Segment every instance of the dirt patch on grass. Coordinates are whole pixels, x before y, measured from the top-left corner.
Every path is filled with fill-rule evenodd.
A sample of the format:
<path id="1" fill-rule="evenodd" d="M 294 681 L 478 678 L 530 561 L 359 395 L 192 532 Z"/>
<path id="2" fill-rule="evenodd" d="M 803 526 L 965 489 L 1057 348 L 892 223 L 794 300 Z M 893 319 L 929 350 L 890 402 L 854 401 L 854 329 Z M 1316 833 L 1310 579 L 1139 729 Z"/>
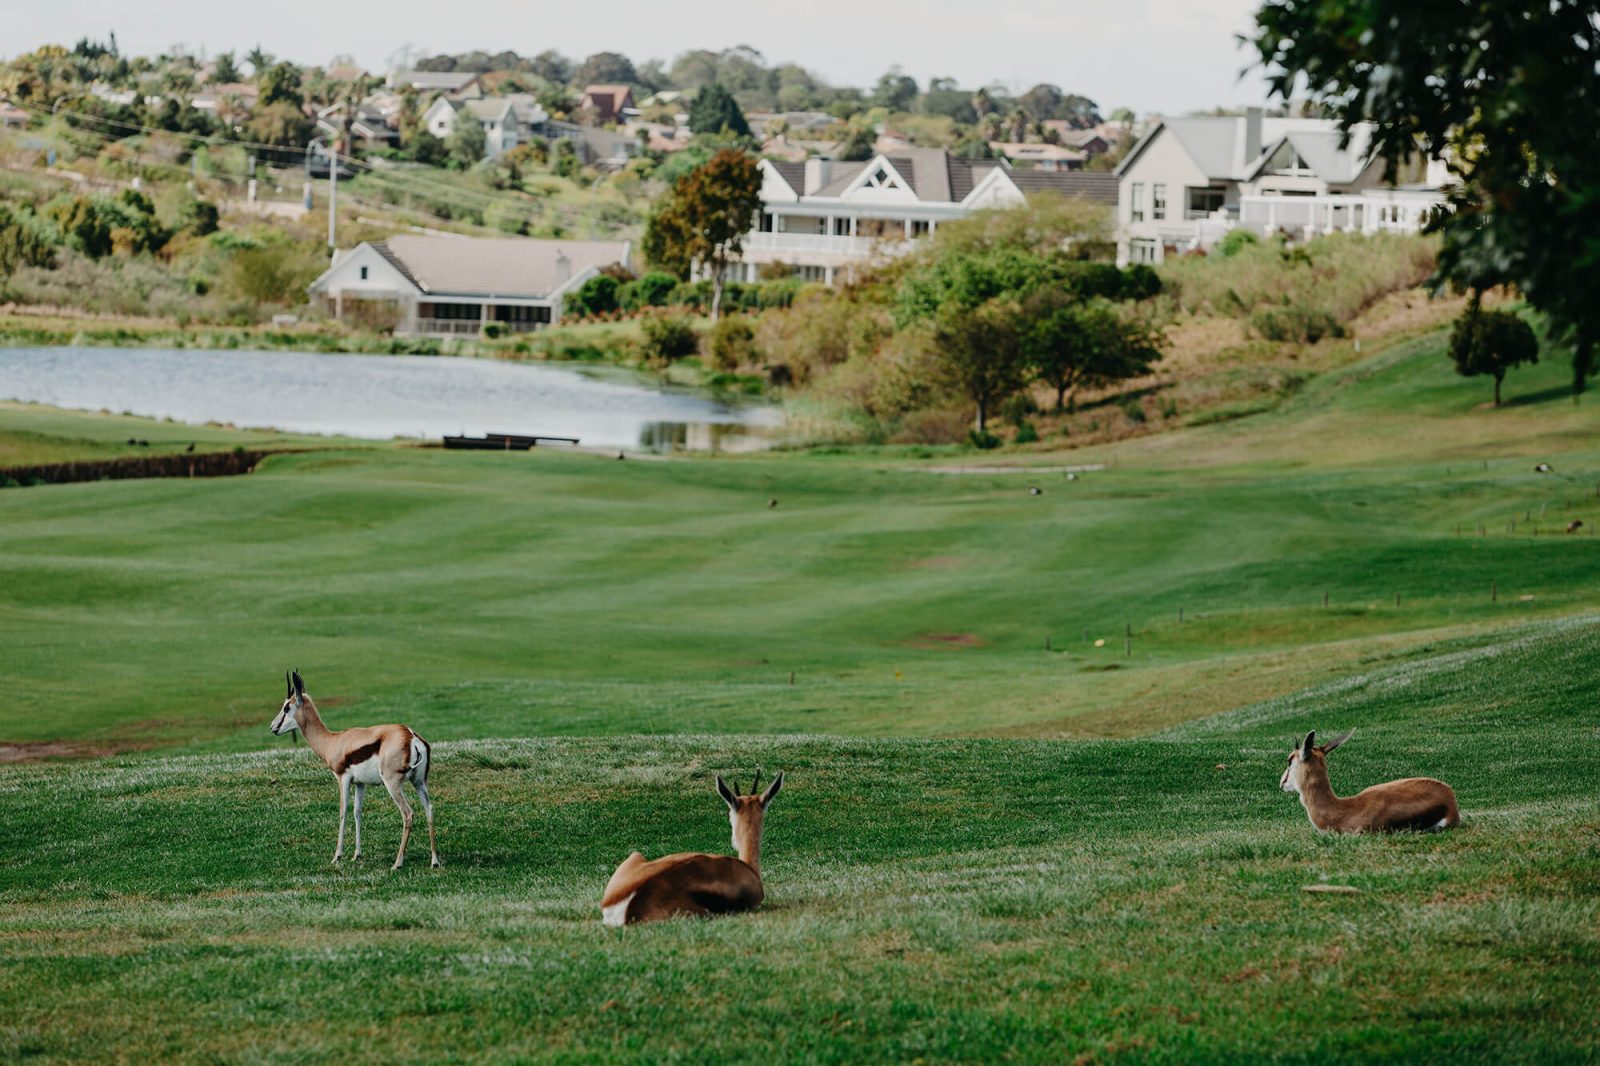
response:
<path id="1" fill-rule="evenodd" d="M 22 764 L 64 759 L 101 758 L 149 748 L 154 745 L 146 742 L 76 741 L 53 740 L 30 742 L 0 742 L 0 764 Z"/>
<path id="2" fill-rule="evenodd" d="M 973 633 L 934 633 L 920 635 L 907 643 L 910 647 L 921 648 L 953 648 L 986 647 L 989 642 Z"/>

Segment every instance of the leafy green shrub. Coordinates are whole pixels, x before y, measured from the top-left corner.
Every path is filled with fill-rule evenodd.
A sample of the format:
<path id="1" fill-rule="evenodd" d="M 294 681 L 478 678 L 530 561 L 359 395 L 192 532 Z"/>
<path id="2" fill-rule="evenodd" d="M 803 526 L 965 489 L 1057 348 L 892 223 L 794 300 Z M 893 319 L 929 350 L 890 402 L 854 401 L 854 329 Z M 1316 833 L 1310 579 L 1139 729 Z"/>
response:
<path id="1" fill-rule="evenodd" d="M 1253 231 L 1240 227 L 1236 227 L 1228 232 L 1216 246 L 1218 254 L 1224 257 L 1231 257 L 1235 255 L 1246 246 L 1258 244 L 1259 240 Z"/>
<path id="2" fill-rule="evenodd" d="M 1013 442 L 1017 444 L 1035 443 L 1040 439 L 1036 428 L 1032 422 L 1024 420 L 1018 426 Z"/>
<path id="3" fill-rule="evenodd" d="M 641 325 L 641 355 L 649 362 L 659 365 L 665 365 L 696 353 L 699 345 L 698 337 L 688 316 L 658 315 L 644 319 Z"/>
<path id="4" fill-rule="evenodd" d="M 1038 407 L 1029 393 L 1023 391 L 1011 396 L 1001 403 L 1000 410 L 1001 417 L 1006 421 L 1020 428 L 1025 424 L 1028 416 L 1038 412 Z"/>
<path id="5" fill-rule="evenodd" d="M 707 338 L 711 364 L 719 370 L 730 371 L 755 362 L 754 332 L 749 322 L 741 316 L 724 316 L 710 331 Z"/>
<path id="6" fill-rule="evenodd" d="M 981 450 L 991 450 L 999 447 L 1002 442 L 998 437 L 990 433 L 973 429 L 968 433 L 968 441 L 972 446 Z"/>
<path id="7" fill-rule="evenodd" d="M 618 291 L 621 285 L 618 279 L 608 274 L 598 274 L 584 282 L 577 290 L 567 295 L 564 302 L 564 309 L 569 315 L 598 315 L 618 310 Z"/>
<path id="8" fill-rule="evenodd" d="M 1251 324 L 1262 337 L 1270 341 L 1316 343 L 1326 336 L 1338 338 L 1346 335 L 1343 325 L 1329 312 L 1300 304 L 1290 304 L 1284 306 L 1265 309 L 1252 316 Z"/>
<path id="9" fill-rule="evenodd" d="M 667 272 L 651 271 L 633 281 L 623 284 L 618 293 L 618 302 L 623 309 L 633 311 L 647 307 L 664 306 L 668 303 L 674 290 L 679 283 L 677 278 Z"/>

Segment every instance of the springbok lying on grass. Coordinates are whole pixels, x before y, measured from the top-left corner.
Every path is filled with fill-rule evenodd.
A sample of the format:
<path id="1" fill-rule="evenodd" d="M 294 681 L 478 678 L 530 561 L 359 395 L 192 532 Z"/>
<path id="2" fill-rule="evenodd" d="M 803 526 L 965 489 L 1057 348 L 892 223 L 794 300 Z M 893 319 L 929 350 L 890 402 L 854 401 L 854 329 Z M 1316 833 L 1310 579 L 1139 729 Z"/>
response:
<path id="1" fill-rule="evenodd" d="M 270 729 L 276 736 L 299 728 L 311 748 L 334 774 L 338 783 L 340 805 L 339 828 L 333 864 L 342 860 L 346 811 L 352 785 L 354 789 L 355 859 L 361 858 L 361 822 L 365 786 L 382 782 L 400 810 L 403 823 L 401 840 L 393 868 L 398 870 L 404 861 L 414 814 L 401 789 L 404 781 L 412 782 L 427 819 L 432 866 L 441 866 L 436 847 L 431 800 L 426 786 L 431 764 L 431 746 L 405 725 L 391 724 L 332 731 L 324 725 L 312 699 L 306 694 L 303 680 L 297 670 L 287 675 L 288 694 Z"/>
<path id="2" fill-rule="evenodd" d="M 1458 827 L 1460 819 L 1455 795 L 1449 786 L 1432 778 L 1406 778 L 1372 786 L 1353 796 L 1342 799 L 1333 792 L 1328 776 L 1326 756 L 1351 738 L 1353 729 L 1324 746 L 1315 746 L 1315 731 L 1308 733 L 1301 745 L 1291 751 L 1288 765 L 1279 782 L 1283 791 L 1298 794 L 1312 824 L 1319 830 L 1343 833 L 1384 832 L 1403 830 L 1431 831 Z"/>
<path id="3" fill-rule="evenodd" d="M 694 853 L 679 853 L 648 862 L 640 852 L 633 852 L 617 869 L 606 886 L 601 903 L 603 925 L 620 926 L 684 915 L 705 916 L 751 910 L 763 902 L 764 890 L 759 868 L 760 840 L 765 809 L 781 789 L 784 775 L 780 772 L 763 794 L 756 795 L 760 774 L 758 770 L 749 795 L 737 796 L 719 775 L 716 779 L 717 790 L 729 808 L 733 843 L 739 857 Z"/>

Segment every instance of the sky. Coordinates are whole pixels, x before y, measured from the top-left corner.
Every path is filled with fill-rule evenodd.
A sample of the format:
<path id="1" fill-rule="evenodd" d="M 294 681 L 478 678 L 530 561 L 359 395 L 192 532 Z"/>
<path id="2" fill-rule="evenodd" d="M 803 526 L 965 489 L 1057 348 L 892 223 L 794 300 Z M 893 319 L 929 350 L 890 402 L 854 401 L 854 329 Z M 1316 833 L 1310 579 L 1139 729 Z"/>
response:
<path id="1" fill-rule="evenodd" d="M 797 62 L 833 84 L 868 86 L 894 64 L 923 83 L 931 76 L 954 77 L 963 88 L 998 82 L 1017 92 L 1044 81 L 1093 98 L 1105 112 L 1124 106 L 1141 113 L 1172 113 L 1265 102 L 1266 91 L 1258 74 L 1238 77 L 1248 60 L 1234 38 L 1249 29 L 1257 0 L 811 0 L 805 4 L 718 0 L 608 0 L 602 3 L 552 3 L 547 0 L 460 0 L 443 6 L 431 0 L 391 0 L 359 4 L 293 0 L 244 7 L 208 0 L 58 0 L 9 5 L 0 50 L 7 58 L 46 43 L 70 45 L 83 36 L 102 40 L 113 30 L 124 54 L 158 54 L 180 45 L 192 53 L 244 52 L 259 42 L 268 52 L 306 64 L 323 64 L 344 53 L 376 73 L 389 69 L 408 47 L 413 55 L 510 49 L 529 56 L 549 48 L 578 59 L 597 51 L 618 51 L 636 61 L 670 58 L 688 49 L 752 45 L 771 62 Z"/>

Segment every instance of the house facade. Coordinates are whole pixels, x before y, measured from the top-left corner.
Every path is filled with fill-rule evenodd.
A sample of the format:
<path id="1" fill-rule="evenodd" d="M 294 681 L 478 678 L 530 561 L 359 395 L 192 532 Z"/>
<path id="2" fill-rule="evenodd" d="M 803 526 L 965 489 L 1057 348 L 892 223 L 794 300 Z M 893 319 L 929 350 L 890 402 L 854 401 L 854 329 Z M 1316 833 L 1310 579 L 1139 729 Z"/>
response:
<path id="1" fill-rule="evenodd" d="M 1372 150 L 1370 126 L 1357 125 L 1346 142 L 1336 124 L 1329 120 L 1264 118 L 1259 108 L 1239 117 L 1199 116 L 1161 120 L 1144 135 L 1118 167 L 1118 262 L 1156 263 L 1177 252 L 1207 248 L 1231 229 L 1242 225 L 1261 235 L 1280 232 L 1299 238 L 1327 232 L 1416 232 L 1444 202 L 1442 166 L 1410 167 L 1411 182 L 1391 185 L 1384 180 L 1385 162 Z"/>
<path id="2" fill-rule="evenodd" d="M 618 122 L 628 115 L 638 115 L 630 87 L 623 85 L 609 85 L 593 84 L 586 87 L 580 98 L 578 111 L 592 113 L 596 122 L 603 124 Z"/>
<path id="3" fill-rule="evenodd" d="M 959 219 L 981 208 L 1021 205 L 1030 192 L 1051 191 L 1115 205 L 1118 183 L 1112 174 L 1013 169 L 1005 160 L 963 160 L 942 149 L 912 148 L 875 156 L 862 163 L 814 158 L 796 162 L 762 161 L 762 204 L 755 229 L 745 236 L 741 258 L 730 266 L 734 277 L 754 281 L 764 264 L 782 264 L 809 279 L 831 282 L 842 273 L 873 260 L 903 254 L 944 223 Z"/>
<path id="4" fill-rule="evenodd" d="M 528 139 L 528 124 L 508 97 L 485 97 L 461 99 L 440 96 L 433 101 L 423 114 L 423 126 L 439 140 L 447 140 L 463 113 L 477 121 L 484 132 L 484 159 L 494 159 Z"/>
<path id="5" fill-rule="evenodd" d="M 396 335 L 435 336 L 476 336 L 490 326 L 508 333 L 532 331 L 559 322 L 563 298 L 607 266 L 628 262 L 630 241 L 582 241 L 401 235 L 365 243 L 345 252 L 309 287 L 312 299 L 324 301 L 337 320 L 362 315 L 370 308 L 380 308 L 393 322 Z"/>

